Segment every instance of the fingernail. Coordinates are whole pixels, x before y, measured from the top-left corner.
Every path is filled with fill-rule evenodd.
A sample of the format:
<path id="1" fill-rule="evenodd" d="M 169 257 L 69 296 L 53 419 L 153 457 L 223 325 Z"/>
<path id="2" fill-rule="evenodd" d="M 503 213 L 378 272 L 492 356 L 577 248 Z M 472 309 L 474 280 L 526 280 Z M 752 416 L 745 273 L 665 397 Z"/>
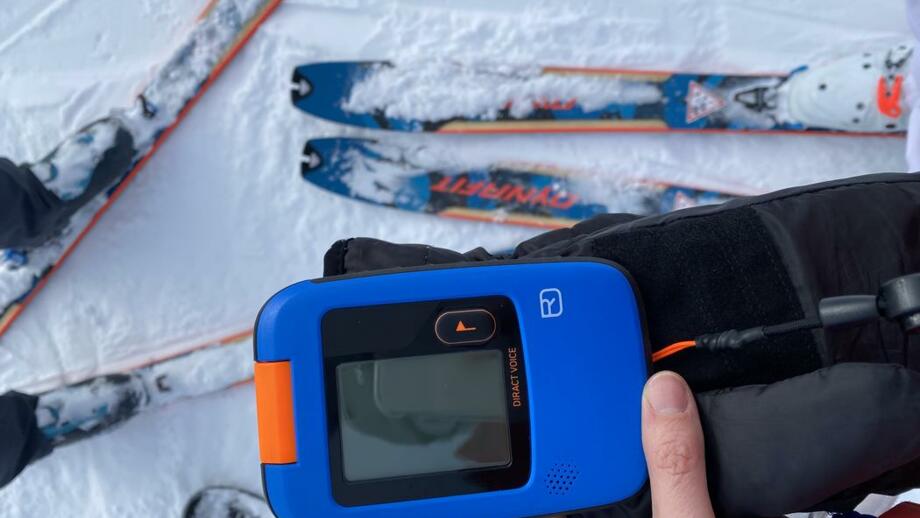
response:
<path id="1" fill-rule="evenodd" d="M 661 372 L 653 376 L 647 383 L 645 393 L 647 399 L 655 412 L 661 414 L 676 414 L 684 412 L 687 408 L 689 403 L 689 392 L 684 382 L 676 375 L 670 372 Z"/>

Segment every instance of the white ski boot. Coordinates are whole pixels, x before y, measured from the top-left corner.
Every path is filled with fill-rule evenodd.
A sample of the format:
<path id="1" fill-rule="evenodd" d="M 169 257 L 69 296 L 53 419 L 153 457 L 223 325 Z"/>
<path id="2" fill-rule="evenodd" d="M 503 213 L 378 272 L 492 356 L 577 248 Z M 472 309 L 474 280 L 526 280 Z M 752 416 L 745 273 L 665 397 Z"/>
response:
<path id="1" fill-rule="evenodd" d="M 779 113 L 790 122 L 836 130 L 855 132 L 900 132 L 906 130 L 908 110 L 904 107 L 904 86 L 906 69 L 913 49 L 911 45 L 901 44 L 887 51 L 868 52 L 846 57 L 794 73 L 779 89 Z"/>

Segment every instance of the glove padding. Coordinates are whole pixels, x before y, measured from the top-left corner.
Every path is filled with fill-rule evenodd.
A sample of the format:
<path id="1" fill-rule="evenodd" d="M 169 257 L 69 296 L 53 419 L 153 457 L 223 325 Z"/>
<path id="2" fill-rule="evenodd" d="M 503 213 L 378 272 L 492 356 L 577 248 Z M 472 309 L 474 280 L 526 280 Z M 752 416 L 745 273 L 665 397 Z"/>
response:
<path id="1" fill-rule="evenodd" d="M 336 242 L 325 257 L 326 276 L 388 268 L 488 260 L 548 257 L 596 257 L 619 262 L 635 278 L 645 310 L 652 350 L 706 333 L 780 323 L 816 315 L 817 301 L 828 296 L 877 293 L 880 285 L 891 278 L 920 271 L 920 175 L 882 174 L 829 182 L 646 218 L 620 214 L 601 216 L 566 229 L 545 233 L 519 245 L 510 257 L 494 257 L 481 248 L 463 254 L 422 245 L 399 245 L 363 238 Z M 881 321 L 831 333 L 803 331 L 724 351 L 689 350 L 654 364 L 681 373 L 695 391 L 706 438 L 708 482 L 718 516 L 770 516 L 808 509 L 847 510 L 871 492 L 894 494 L 920 484 L 920 339 L 904 335 L 896 324 Z M 602 513 L 613 516 L 649 516 L 649 495 L 642 494 Z"/>

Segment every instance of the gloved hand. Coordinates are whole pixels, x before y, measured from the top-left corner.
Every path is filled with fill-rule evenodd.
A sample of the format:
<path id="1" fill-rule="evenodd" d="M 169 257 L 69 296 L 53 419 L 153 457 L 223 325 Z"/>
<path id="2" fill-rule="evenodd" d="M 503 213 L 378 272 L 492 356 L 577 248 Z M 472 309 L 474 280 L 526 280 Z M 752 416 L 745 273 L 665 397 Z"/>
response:
<path id="1" fill-rule="evenodd" d="M 882 282 L 920 270 L 920 175 L 879 174 L 813 185 L 732 201 L 717 207 L 701 207 L 645 218 L 621 214 L 603 215 L 570 228 L 549 232 L 520 244 L 509 257 L 495 257 L 480 248 L 463 254 L 422 245 L 399 245 L 361 237 L 335 243 L 325 257 L 325 276 L 388 268 L 474 261 L 547 257 L 596 257 L 616 261 L 632 274 L 644 305 L 652 351 L 706 333 L 786 322 L 816 315 L 818 299 L 847 294 L 876 294 Z M 655 368 L 679 372 L 694 390 L 704 429 L 708 483 L 717 516 L 774 516 L 801 510 L 850 510 L 869 492 L 895 494 L 920 484 L 920 337 L 905 335 L 895 323 L 880 321 L 841 331 L 801 331 L 749 344 L 737 350 L 687 350 L 653 364 Z M 635 517 L 650 515 L 648 490 L 598 515 Z"/>

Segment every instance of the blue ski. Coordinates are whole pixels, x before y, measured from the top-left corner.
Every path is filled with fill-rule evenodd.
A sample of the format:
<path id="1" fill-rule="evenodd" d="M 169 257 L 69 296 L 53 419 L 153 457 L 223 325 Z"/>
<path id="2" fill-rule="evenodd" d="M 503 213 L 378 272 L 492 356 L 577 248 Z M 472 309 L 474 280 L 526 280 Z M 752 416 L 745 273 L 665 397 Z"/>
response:
<path id="1" fill-rule="evenodd" d="M 438 62 L 415 65 L 399 65 L 384 61 L 311 63 L 296 67 L 293 73 L 291 96 L 294 106 L 322 119 L 360 127 L 411 132 L 466 133 L 658 132 L 666 131 L 887 135 L 903 133 L 906 116 L 901 108 L 903 71 L 912 49 L 904 44 L 887 52 L 865 53 L 813 67 L 801 67 L 788 74 L 733 75 L 568 67 L 521 67 L 477 66 Z"/>
<path id="2" fill-rule="evenodd" d="M 303 152 L 302 173 L 305 180 L 330 192 L 376 205 L 454 218 L 550 228 L 566 227 L 596 215 L 611 212 L 625 212 L 644 215 L 661 213 L 690 206 L 720 203 L 732 196 L 726 193 L 635 178 L 611 178 L 591 176 L 540 165 L 499 165 L 477 168 L 423 164 L 413 158 L 414 149 L 394 144 L 354 138 L 326 138 L 307 141 Z"/>

